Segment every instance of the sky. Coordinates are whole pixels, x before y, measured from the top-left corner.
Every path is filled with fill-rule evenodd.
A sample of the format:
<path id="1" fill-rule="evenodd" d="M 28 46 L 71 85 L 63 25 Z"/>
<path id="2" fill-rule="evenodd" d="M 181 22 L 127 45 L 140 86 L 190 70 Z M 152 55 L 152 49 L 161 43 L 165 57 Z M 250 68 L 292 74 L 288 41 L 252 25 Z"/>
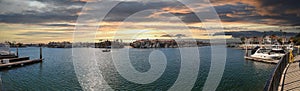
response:
<path id="1" fill-rule="evenodd" d="M 185 38 L 207 39 L 211 38 L 210 34 L 216 32 L 225 31 L 277 31 L 281 30 L 285 32 L 300 32 L 300 1 L 296 0 L 209 0 L 210 4 L 204 4 L 196 0 L 191 0 L 187 3 L 183 4 L 175 0 L 153 0 L 149 1 L 143 0 L 121 0 L 121 2 L 108 12 L 108 13 L 100 23 L 94 18 L 86 18 L 85 22 L 89 22 L 85 26 L 101 26 L 96 30 L 96 33 L 85 35 L 88 36 L 95 36 L 95 39 L 110 39 L 116 36 L 119 38 L 130 39 L 139 39 L 148 38 L 152 39 Z M 0 0 L 0 42 L 9 41 L 13 41 L 27 43 L 47 43 L 51 41 L 73 41 L 73 34 L 76 27 L 79 16 L 85 16 L 86 17 L 104 13 L 109 4 L 105 5 L 86 6 L 87 4 L 100 3 L 103 1 L 99 0 L 19 0 Z M 199 19 L 196 14 L 210 15 L 208 11 L 210 6 L 214 9 L 222 24 L 222 29 L 218 28 L 211 31 L 206 31 L 205 22 L 210 22 L 210 19 Z M 226 38 L 230 38 L 230 36 L 225 36 Z M 114 2 L 110 0 L 106 2 Z"/>

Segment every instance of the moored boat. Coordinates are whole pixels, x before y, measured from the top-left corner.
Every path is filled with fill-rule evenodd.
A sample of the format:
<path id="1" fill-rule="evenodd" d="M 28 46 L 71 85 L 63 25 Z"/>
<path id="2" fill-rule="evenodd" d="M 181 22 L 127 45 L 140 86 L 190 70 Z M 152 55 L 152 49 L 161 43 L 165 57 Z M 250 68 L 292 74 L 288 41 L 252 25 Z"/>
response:
<path id="1" fill-rule="evenodd" d="M 263 59 L 272 60 L 278 60 L 285 55 L 286 51 L 278 44 L 274 44 L 276 45 L 273 45 L 271 49 L 265 48 L 259 48 L 256 50 L 254 50 L 256 51 L 249 56 L 251 57 Z"/>

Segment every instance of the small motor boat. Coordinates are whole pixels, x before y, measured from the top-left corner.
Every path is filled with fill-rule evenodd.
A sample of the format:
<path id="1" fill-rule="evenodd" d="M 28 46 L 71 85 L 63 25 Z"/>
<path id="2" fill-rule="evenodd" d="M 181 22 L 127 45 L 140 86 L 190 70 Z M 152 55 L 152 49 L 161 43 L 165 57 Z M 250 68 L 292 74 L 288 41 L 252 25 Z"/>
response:
<path id="1" fill-rule="evenodd" d="M 105 49 L 107 50 L 102 50 L 102 52 L 110 52 L 112 50 Z"/>

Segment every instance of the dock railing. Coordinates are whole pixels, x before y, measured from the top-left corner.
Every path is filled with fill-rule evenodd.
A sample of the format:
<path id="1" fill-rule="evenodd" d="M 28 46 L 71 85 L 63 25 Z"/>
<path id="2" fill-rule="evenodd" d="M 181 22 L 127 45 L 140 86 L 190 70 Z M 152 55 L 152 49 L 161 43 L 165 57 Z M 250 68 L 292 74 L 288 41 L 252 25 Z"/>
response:
<path id="1" fill-rule="evenodd" d="M 273 72 L 273 73 L 270 78 L 267 82 L 265 86 L 264 91 L 276 91 L 280 90 L 277 88 L 280 86 L 281 78 L 288 63 L 289 63 L 290 57 L 289 59 L 290 53 L 291 52 L 289 52 L 285 54 L 280 60 Z M 282 88 L 281 90 L 283 90 Z"/>

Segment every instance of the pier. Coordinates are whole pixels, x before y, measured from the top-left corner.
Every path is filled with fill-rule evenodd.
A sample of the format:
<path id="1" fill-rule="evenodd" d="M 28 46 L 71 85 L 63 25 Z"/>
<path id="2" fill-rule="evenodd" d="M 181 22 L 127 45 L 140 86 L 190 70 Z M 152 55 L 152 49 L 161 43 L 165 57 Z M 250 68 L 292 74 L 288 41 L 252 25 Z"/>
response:
<path id="1" fill-rule="evenodd" d="M 270 78 L 266 84 L 264 91 L 299 91 L 300 89 L 300 55 L 295 56 L 297 57 L 293 57 L 289 54 L 291 53 L 287 53 L 279 62 L 273 72 L 273 73 Z"/>
<path id="2" fill-rule="evenodd" d="M 10 67 L 17 66 L 22 66 L 26 64 L 30 64 L 40 62 L 42 62 L 42 59 L 37 59 L 33 60 L 28 60 L 13 62 L 4 64 L 0 64 L 0 68 Z"/>
<path id="3" fill-rule="evenodd" d="M 28 57 L 18 57 L 18 52 L 17 54 L 17 55 L 11 55 L 5 56 L 1 55 L 0 60 L 0 70 L 2 70 L 4 68 L 8 68 L 22 66 L 28 64 L 38 63 L 43 61 L 42 54 L 42 49 L 40 46 L 40 58 L 38 59 L 34 59 L 32 60 Z M 16 50 L 18 51 L 18 49 Z"/>
<path id="4" fill-rule="evenodd" d="M 300 56 L 298 56 L 295 58 L 295 62 L 291 63 L 287 66 L 286 71 L 284 77 L 284 81 L 282 85 L 281 86 L 283 90 L 284 91 L 300 91 L 300 64 L 299 59 L 300 61 Z"/>
<path id="5" fill-rule="evenodd" d="M 17 58 L 19 56 L 10 55 L 6 55 L 8 56 L 0 56 L 0 61 L 1 59 L 12 58 Z"/>

